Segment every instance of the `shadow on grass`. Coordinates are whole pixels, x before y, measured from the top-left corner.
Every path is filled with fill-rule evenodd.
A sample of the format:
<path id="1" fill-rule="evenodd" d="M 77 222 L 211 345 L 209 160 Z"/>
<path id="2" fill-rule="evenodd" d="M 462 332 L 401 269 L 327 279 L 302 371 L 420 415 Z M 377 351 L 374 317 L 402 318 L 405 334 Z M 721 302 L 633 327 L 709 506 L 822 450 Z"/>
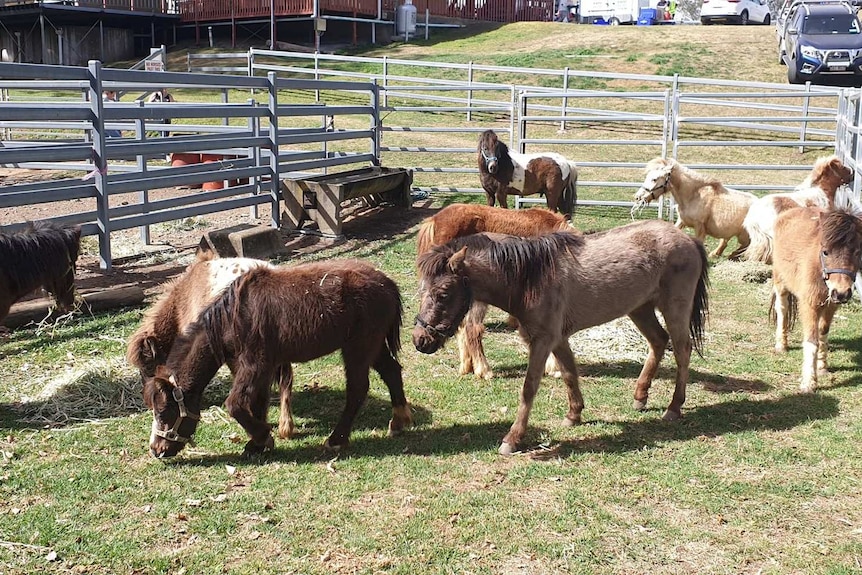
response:
<path id="1" fill-rule="evenodd" d="M 732 393 L 741 391 L 756 392 L 764 392 L 772 389 L 769 384 L 759 379 L 753 378 L 728 377 L 711 373 L 704 372 L 694 369 L 690 369 L 690 385 L 702 385 L 705 390 L 718 394 Z M 593 363 L 578 363 L 580 377 L 614 377 L 632 380 L 631 392 L 634 392 L 634 381 L 638 377 L 643 366 L 641 362 L 627 361 L 604 361 Z M 525 377 L 527 362 L 522 363 L 494 366 L 494 372 L 499 377 L 518 379 Z M 654 381 L 668 381 L 672 383 L 675 377 L 676 366 L 672 358 L 665 358 Z"/>
<path id="2" fill-rule="evenodd" d="M 833 418 L 838 414 L 838 400 L 831 396 L 817 394 L 813 395 L 789 395 L 776 399 L 758 401 L 743 399 L 685 410 L 683 419 L 677 422 L 666 422 L 660 419 L 661 409 L 648 410 L 656 416 L 636 421 L 615 422 L 615 430 L 602 435 L 557 443 L 552 451 L 555 457 L 566 457 L 583 453 L 625 453 L 658 446 L 666 443 L 687 441 L 700 437 L 713 437 L 748 431 L 775 431 L 791 429 L 801 424 Z M 439 428 L 431 427 L 431 412 L 414 404 L 415 426 L 396 437 L 355 437 L 346 451 L 340 457 L 367 457 L 378 458 L 402 455 L 448 455 L 462 453 L 495 451 L 512 422 L 498 420 L 485 423 L 458 424 Z M 331 460 L 335 455 L 324 450 L 321 445 L 302 445 L 294 448 L 289 441 L 280 441 L 274 451 L 252 460 L 260 462 L 318 462 Z M 385 431 L 388 418 L 388 407 L 379 400 L 361 411 L 354 429 L 370 427 Z M 244 460 L 238 451 L 211 456 L 179 458 L 170 463 L 181 465 L 211 466 Z M 555 429 L 529 426 L 525 448 L 529 449 L 539 442 L 536 438 L 556 433 Z"/>

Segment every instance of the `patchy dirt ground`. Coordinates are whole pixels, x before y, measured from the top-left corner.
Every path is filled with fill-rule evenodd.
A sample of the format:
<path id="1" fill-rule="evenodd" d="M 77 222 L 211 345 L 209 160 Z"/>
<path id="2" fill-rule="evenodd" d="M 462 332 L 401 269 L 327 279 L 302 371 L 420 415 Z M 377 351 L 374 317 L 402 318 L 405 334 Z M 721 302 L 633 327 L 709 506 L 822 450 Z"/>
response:
<path id="1" fill-rule="evenodd" d="M 119 231 L 112 234 L 113 269 L 109 272 L 100 269 L 97 238 L 93 237 L 84 238 L 77 268 L 77 287 L 83 292 L 130 285 L 140 286 L 144 291 L 148 301 L 161 292 L 166 281 L 180 274 L 193 259 L 196 250 L 206 232 L 243 224 L 270 225 L 270 210 L 268 205 L 261 205 L 255 218 L 247 208 L 211 214 L 196 218 L 151 226 L 151 244 L 144 246 L 138 229 Z M 406 232 L 436 210 L 428 199 L 414 203 L 413 209 L 405 210 L 389 206 L 368 207 L 361 200 L 345 205 L 344 238 L 336 239 L 279 230 L 286 252 L 282 259 L 289 259 L 296 254 L 311 253 L 336 247 L 342 252 L 352 244 L 361 244 Z M 47 218 L 95 209 L 86 199 L 33 205 L 16 208 L 0 209 L 0 222 L 6 224 Z M 43 180 L 47 177 L 71 177 L 34 170 L 0 169 L 0 185 Z M 150 198 L 157 199 L 186 195 L 190 191 L 171 188 L 150 191 Z M 112 199 L 112 205 L 121 205 L 132 198 L 120 195 Z M 40 297 L 41 293 L 34 293 L 28 299 Z"/>

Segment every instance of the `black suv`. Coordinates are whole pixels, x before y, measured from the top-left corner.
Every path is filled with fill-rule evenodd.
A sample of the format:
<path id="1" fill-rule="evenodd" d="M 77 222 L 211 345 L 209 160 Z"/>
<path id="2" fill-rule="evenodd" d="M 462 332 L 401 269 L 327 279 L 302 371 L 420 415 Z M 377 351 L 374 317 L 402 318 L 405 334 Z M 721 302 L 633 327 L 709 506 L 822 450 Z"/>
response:
<path id="1" fill-rule="evenodd" d="M 809 81 L 813 83 L 825 83 L 832 79 L 850 80 L 856 86 L 862 85 L 862 27 L 856 15 L 856 8 L 850 4 L 838 3 L 808 4 L 799 4 L 787 17 L 780 46 L 781 58 L 788 68 L 788 81 L 793 84 L 800 84 Z"/>

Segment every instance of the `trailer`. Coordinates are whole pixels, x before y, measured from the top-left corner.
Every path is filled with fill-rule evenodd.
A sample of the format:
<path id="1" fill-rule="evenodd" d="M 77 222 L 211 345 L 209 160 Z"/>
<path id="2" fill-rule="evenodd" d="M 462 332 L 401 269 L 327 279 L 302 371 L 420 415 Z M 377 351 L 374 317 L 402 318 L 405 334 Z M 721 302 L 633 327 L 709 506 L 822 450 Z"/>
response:
<path id="1" fill-rule="evenodd" d="M 655 8 L 655 0 L 580 0 L 580 23 L 603 23 L 611 25 L 633 24 L 637 22 L 642 9 Z"/>

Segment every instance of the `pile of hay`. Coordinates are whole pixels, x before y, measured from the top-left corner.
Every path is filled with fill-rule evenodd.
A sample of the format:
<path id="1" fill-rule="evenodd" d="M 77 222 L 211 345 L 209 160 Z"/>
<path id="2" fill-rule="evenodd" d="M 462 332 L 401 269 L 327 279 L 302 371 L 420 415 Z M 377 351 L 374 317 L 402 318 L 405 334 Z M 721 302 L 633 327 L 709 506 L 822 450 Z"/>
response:
<path id="1" fill-rule="evenodd" d="M 142 383 L 137 370 L 131 369 L 121 356 L 112 359 L 88 362 L 80 367 L 71 368 L 61 375 L 43 381 L 33 380 L 31 387 L 39 390 L 33 395 L 22 397 L 19 404 L 23 421 L 33 424 L 60 426 L 138 413 L 146 410 L 142 397 Z M 230 386 L 230 381 L 217 377 L 207 388 L 204 401 L 224 399 Z"/>

